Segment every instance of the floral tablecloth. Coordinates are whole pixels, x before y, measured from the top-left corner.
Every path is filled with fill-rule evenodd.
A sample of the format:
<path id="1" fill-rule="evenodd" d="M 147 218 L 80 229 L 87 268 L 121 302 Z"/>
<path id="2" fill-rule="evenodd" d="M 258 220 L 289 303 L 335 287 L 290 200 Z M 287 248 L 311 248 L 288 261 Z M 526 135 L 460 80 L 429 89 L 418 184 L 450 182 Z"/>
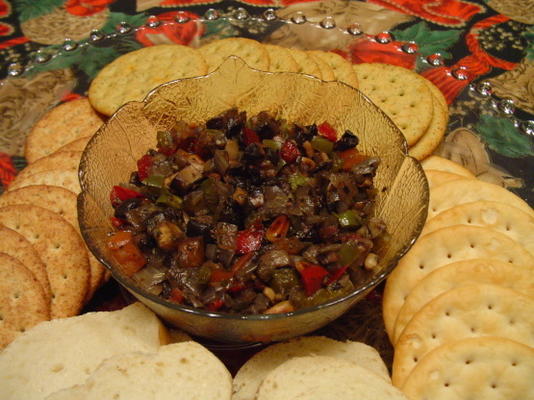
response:
<path id="1" fill-rule="evenodd" d="M 24 137 L 32 125 L 52 104 L 85 95 L 86 84 L 105 65 L 122 54 L 141 47 L 162 43 L 176 43 L 195 46 L 214 39 L 231 36 L 245 36 L 283 45 L 304 48 L 335 49 L 354 63 L 380 62 L 398 65 L 416 70 L 436 84 L 444 94 L 450 106 L 448 134 L 436 153 L 462 163 L 480 178 L 507 187 L 534 205 L 534 120 L 534 0 L 369 0 L 365 1 L 253 0 L 230 1 L 220 0 L 0 0 L 0 192 L 26 164 L 23 155 Z M 354 337 L 382 347 L 388 342 L 384 335 L 377 334 L 376 327 L 382 324 L 380 314 L 369 314 L 381 299 L 370 296 L 352 312 L 328 327 L 328 335 L 335 337 Z M 264 24 L 245 16 L 260 15 L 272 8 L 280 18 L 288 20 L 297 15 L 305 15 L 309 21 L 319 21 L 330 15 L 339 27 L 357 27 L 370 40 L 360 40 L 349 35 L 337 36 L 325 28 L 322 33 L 305 24 Z M 122 37 L 111 46 L 90 46 L 75 48 L 77 43 L 90 37 L 92 31 L 114 32 L 122 22 L 137 28 L 134 34 Z M 34 63 L 33 73 L 12 77 L 32 60 L 65 48 L 71 46 L 68 57 L 60 57 L 44 63 Z M 177 16 L 190 18 L 189 22 L 178 24 L 151 24 L 152 15 L 159 21 L 175 21 Z M 223 17 L 239 14 L 245 18 L 213 18 L 213 8 Z M 408 43 L 416 52 L 404 48 Z"/>

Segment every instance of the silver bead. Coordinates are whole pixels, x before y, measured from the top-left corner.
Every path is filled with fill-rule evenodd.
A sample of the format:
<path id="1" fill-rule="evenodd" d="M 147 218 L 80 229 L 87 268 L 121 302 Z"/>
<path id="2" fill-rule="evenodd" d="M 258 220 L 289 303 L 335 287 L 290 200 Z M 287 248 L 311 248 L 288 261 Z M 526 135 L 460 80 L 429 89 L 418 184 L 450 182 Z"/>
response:
<path id="1" fill-rule="evenodd" d="M 388 32 L 381 32 L 375 36 L 375 40 L 379 43 L 384 44 L 390 43 L 392 40 L 392 35 Z"/>
<path id="2" fill-rule="evenodd" d="M 12 63 L 8 65 L 7 72 L 8 75 L 13 77 L 21 75 L 24 71 L 24 67 L 21 63 L 15 62 L 17 63 Z"/>
<path id="3" fill-rule="evenodd" d="M 520 124 L 520 127 L 521 131 L 530 136 L 534 136 L 534 120 L 527 120 Z"/>
<path id="4" fill-rule="evenodd" d="M 498 104 L 498 109 L 502 112 L 507 115 L 512 115 L 515 111 L 515 106 L 513 100 L 509 99 L 502 99 Z"/>
<path id="5" fill-rule="evenodd" d="M 70 39 L 66 39 L 63 44 L 62 48 L 67 52 L 73 51 L 78 48 L 78 43 Z"/>
<path id="6" fill-rule="evenodd" d="M 98 30 L 93 30 L 90 32 L 89 39 L 92 43 L 97 42 L 103 39 L 105 36 L 103 33 Z"/>
<path id="7" fill-rule="evenodd" d="M 441 55 L 437 53 L 434 54 L 430 55 L 427 57 L 427 61 L 430 65 L 435 66 L 441 66 L 445 64 Z"/>
<path id="8" fill-rule="evenodd" d="M 479 82 L 476 86 L 476 90 L 480 95 L 485 96 L 490 96 L 492 92 L 492 88 L 490 82 L 486 81 L 481 81 L 483 82 Z"/>
<path id="9" fill-rule="evenodd" d="M 204 15 L 207 20 L 210 21 L 217 20 L 220 16 L 219 12 L 216 10 L 211 8 L 207 10 Z"/>
<path id="10" fill-rule="evenodd" d="M 461 68 L 456 68 L 451 71 L 452 76 L 457 79 L 460 80 L 466 80 L 468 79 L 468 75 L 464 68 L 460 67 Z"/>
<path id="11" fill-rule="evenodd" d="M 175 20 L 176 22 L 180 24 L 183 24 L 189 22 L 191 18 L 188 16 L 183 12 L 180 12 L 176 15 Z"/>
<path id="12" fill-rule="evenodd" d="M 401 46 L 402 51 L 409 54 L 414 54 L 417 52 L 418 48 L 418 47 L 415 43 L 411 42 L 407 43 L 406 43 Z"/>
<path id="13" fill-rule="evenodd" d="M 238 20 L 245 20 L 249 18 L 249 14 L 246 9 L 240 7 L 234 11 L 234 17 Z"/>
<path id="14" fill-rule="evenodd" d="M 331 16 L 327 16 L 320 22 L 320 26 L 325 29 L 332 29 L 336 27 L 336 23 L 334 18 Z"/>
<path id="15" fill-rule="evenodd" d="M 41 64 L 45 63 L 50 60 L 51 56 L 51 55 L 47 53 L 43 53 L 40 51 L 39 50 L 35 56 L 34 61 L 39 64 Z"/>
<path id="16" fill-rule="evenodd" d="M 269 21 L 273 21 L 277 19 L 277 16 L 274 9 L 270 8 L 270 9 L 265 10 L 262 15 L 264 20 Z"/>
<path id="17" fill-rule="evenodd" d="M 307 22 L 307 18 L 306 17 L 303 13 L 299 12 L 292 17 L 291 16 L 291 21 L 296 24 L 303 24 Z"/>
<path id="18" fill-rule="evenodd" d="M 363 32 L 361 29 L 359 24 L 357 23 L 353 23 L 347 27 L 347 31 L 350 35 L 357 36 L 363 34 Z"/>
<path id="19" fill-rule="evenodd" d="M 117 32 L 121 34 L 125 34 L 129 33 L 132 29 L 131 25 L 125 22 L 121 22 L 118 27 L 117 30 Z"/>
<path id="20" fill-rule="evenodd" d="M 148 26 L 150 28 L 156 28 L 161 25 L 161 21 L 158 20 L 156 16 L 151 16 L 147 19 L 146 26 Z"/>

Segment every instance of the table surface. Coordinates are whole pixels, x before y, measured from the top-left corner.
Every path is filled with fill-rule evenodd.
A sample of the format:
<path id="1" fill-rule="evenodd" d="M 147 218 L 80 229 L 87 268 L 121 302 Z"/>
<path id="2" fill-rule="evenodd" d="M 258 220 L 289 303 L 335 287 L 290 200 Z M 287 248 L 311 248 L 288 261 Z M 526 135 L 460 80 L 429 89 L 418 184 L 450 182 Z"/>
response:
<path id="1" fill-rule="evenodd" d="M 302 13 L 315 22 L 331 15 L 339 26 L 347 27 L 354 23 L 373 39 L 356 45 L 340 48 L 355 62 L 383 62 L 408 67 L 420 72 L 425 70 L 425 63 L 439 53 L 444 65 L 433 68 L 433 75 L 427 75 L 444 93 L 450 106 L 450 121 L 446 138 L 436 153 L 460 162 L 481 178 L 509 188 L 533 205 L 534 107 L 534 0 L 385 0 L 351 1 L 245 0 L 238 1 L 204 0 L 40 0 L 0 0 L 0 77 L 3 83 L 16 78 L 8 77 L 8 64 L 27 65 L 38 50 L 59 49 L 66 36 L 78 42 L 88 38 L 92 30 L 114 30 L 121 21 L 135 27 L 143 26 L 130 42 L 95 53 L 76 61 L 76 73 L 89 80 L 105 64 L 127 51 L 144 46 L 169 42 L 191 45 L 198 44 L 200 34 L 203 40 L 232 36 L 251 36 L 261 40 L 307 48 L 316 46 L 304 31 L 291 31 L 297 24 L 284 25 L 289 31 L 277 38 L 277 32 L 260 24 L 253 26 L 244 19 L 206 21 L 201 31 L 187 24 L 176 30 L 146 26 L 152 15 L 164 21 L 172 21 L 181 11 L 191 18 L 207 17 L 211 9 L 219 10 L 221 16 L 230 16 L 245 9 L 251 15 L 260 15 L 270 8 L 286 19 Z M 35 110 L 25 110 L 27 102 L 0 85 L 0 192 L 26 164 L 20 148 L 12 144 L 23 139 L 28 130 L 13 128 Z M 386 359 L 392 355 L 384 332 L 380 314 L 376 312 L 381 301 L 379 289 L 349 313 L 320 332 L 334 338 L 362 340 L 378 348 Z M 111 283 L 98 293 L 89 309 L 119 307 L 122 300 L 112 295 L 119 291 Z M 398 49 L 401 42 L 411 42 L 417 44 L 418 56 Z M 65 100 L 85 95 L 80 85 L 74 87 L 61 98 Z M 337 47 L 331 40 L 327 45 L 320 43 L 318 48 Z M 488 86 L 481 82 L 490 82 L 492 95 L 487 94 Z M 26 96 L 39 96 L 26 88 Z M 66 62 L 55 69 L 73 66 Z M 225 357 L 230 360 L 236 355 L 229 352 Z"/>

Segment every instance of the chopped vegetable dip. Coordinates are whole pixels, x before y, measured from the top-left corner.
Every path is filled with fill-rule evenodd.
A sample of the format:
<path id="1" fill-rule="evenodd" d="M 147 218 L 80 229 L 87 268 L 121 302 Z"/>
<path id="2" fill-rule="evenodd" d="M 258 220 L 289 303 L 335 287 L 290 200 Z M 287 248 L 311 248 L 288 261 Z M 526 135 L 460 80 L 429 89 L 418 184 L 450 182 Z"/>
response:
<path id="1" fill-rule="evenodd" d="M 125 275 L 148 279 L 147 290 L 175 303 L 211 311 L 245 314 L 276 313 L 290 312 L 300 308 L 317 305 L 348 294 L 379 265 L 376 245 L 387 237 L 385 223 L 371 216 L 375 193 L 373 179 L 380 160 L 358 152 L 358 136 L 348 130 L 339 135 L 327 121 L 305 127 L 275 119 L 265 111 L 250 118 L 243 112 L 232 109 L 198 127 L 179 121 L 172 130 L 157 133 L 157 149 L 152 149 L 139 159 L 129 182 L 113 188 L 109 196 L 115 212 L 111 220 L 118 231 L 110 235 L 108 246 Z"/>

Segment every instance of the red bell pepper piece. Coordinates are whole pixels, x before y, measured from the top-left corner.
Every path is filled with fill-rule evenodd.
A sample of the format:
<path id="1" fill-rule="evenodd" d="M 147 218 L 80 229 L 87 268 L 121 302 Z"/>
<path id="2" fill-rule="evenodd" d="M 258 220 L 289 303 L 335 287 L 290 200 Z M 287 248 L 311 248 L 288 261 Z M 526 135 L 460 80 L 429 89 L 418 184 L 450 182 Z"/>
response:
<path id="1" fill-rule="evenodd" d="M 320 135 L 333 142 L 336 142 L 338 138 L 336 130 L 327 122 L 323 122 L 322 124 L 318 125 L 318 131 Z"/>
<path id="2" fill-rule="evenodd" d="M 140 198 L 145 196 L 141 193 L 131 189 L 125 188 L 121 186 L 113 186 L 113 187 L 110 193 L 110 201 L 114 207 L 118 206 L 123 201 L 133 198 Z"/>
<path id="3" fill-rule="evenodd" d="M 349 266 L 349 264 L 346 265 L 341 267 L 331 274 L 329 278 L 326 283 L 326 285 L 330 285 L 331 283 L 335 282 L 340 279 L 347 270 Z"/>
<path id="4" fill-rule="evenodd" d="M 245 146 L 246 146 L 252 143 L 260 143 L 260 139 L 257 133 L 253 130 L 247 127 L 243 128 L 243 139 Z"/>
<path id="5" fill-rule="evenodd" d="M 340 158 L 343 162 L 342 168 L 345 170 L 350 170 L 354 166 L 359 164 L 367 159 L 368 157 L 362 154 L 355 149 L 349 149 L 339 153 Z"/>
<path id="6" fill-rule="evenodd" d="M 144 267 L 147 261 L 145 257 L 135 243 L 131 232 L 127 231 L 118 231 L 111 236 L 108 241 L 108 247 L 116 261 L 120 264 L 121 271 L 127 276 L 131 276 Z"/>
<path id="7" fill-rule="evenodd" d="M 283 144 L 280 151 L 280 155 L 282 159 L 288 163 L 292 163 L 295 162 L 298 157 L 301 154 L 296 143 L 294 141 L 290 140 L 286 140 Z"/>
<path id="8" fill-rule="evenodd" d="M 236 236 L 236 254 L 246 254 L 258 250 L 261 246 L 264 234 L 263 226 L 260 224 L 256 224 L 247 229 L 238 232 Z"/>
<path id="9" fill-rule="evenodd" d="M 149 175 L 149 171 L 153 163 L 153 158 L 149 155 L 144 155 L 144 156 L 140 158 L 137 162 L 137 166 L 138 170 L 137 169 L 139 179 L 142 180 L 146 179 Z"/>
<path id="10" fill-rule="evenodd" d="M 213 269 L 211 273 L 210 282 L 215 283 L 222 282 L 222 281 L 231 279 L 233 277 L 233 273 L 232 271 L 228 271 L 224 269 L 220 268 L 215 268 L 217 269 Z"/>
<path id="11" fill-rule="evenodd" d="M 223 300 L 221 299 L 217 299 L 207 305 L 207 309 L 210 311 L 216 311 L 221 308 L 224 304 Z"/>
<path id="12" fill-rule="evenodd" d="M 285 238 L 289 229 L 289 218 L 285 215 L 280 215 L 273 221 L 267 230 L 265 235 L 267 240 L 274 242 L 281 239 Z"/>
<path id="13" fill-rule="evenodd" d="M 254 256 L 255 254 L 254 252 L 250 252 L 240 257 L 233 265 L 231 269 L 232 274 L 236 273 L 240 270 L 245 267 Z"/>
<path id="14" fill-rule="evenodd" d="M 126 223 L 127 222 L 119 218 L 115 217 L 111 217 L 110 219 L 111 223 L 114 227 L 118 228 Z"/>
<path id="15" fill-rule="evenodd" d="M 299 272 L 301 276 L 305 291 L 307 296 L 311 296 L 318 290 L 323 286 L 323 282 L 324 278 L 328 275 L 328 271 L 324 268 L 318 265 L 313 264 L 306 262 L 296 262 L 296 268 Z"/>
<path id="16" fill-rule="evenodd" d="M 181 304 L 183 302 L 184 296 L 183 292 L 179 289 L 177 288 L 173 288 L 170 293 L 169 300 L 173 302 Z"/>

